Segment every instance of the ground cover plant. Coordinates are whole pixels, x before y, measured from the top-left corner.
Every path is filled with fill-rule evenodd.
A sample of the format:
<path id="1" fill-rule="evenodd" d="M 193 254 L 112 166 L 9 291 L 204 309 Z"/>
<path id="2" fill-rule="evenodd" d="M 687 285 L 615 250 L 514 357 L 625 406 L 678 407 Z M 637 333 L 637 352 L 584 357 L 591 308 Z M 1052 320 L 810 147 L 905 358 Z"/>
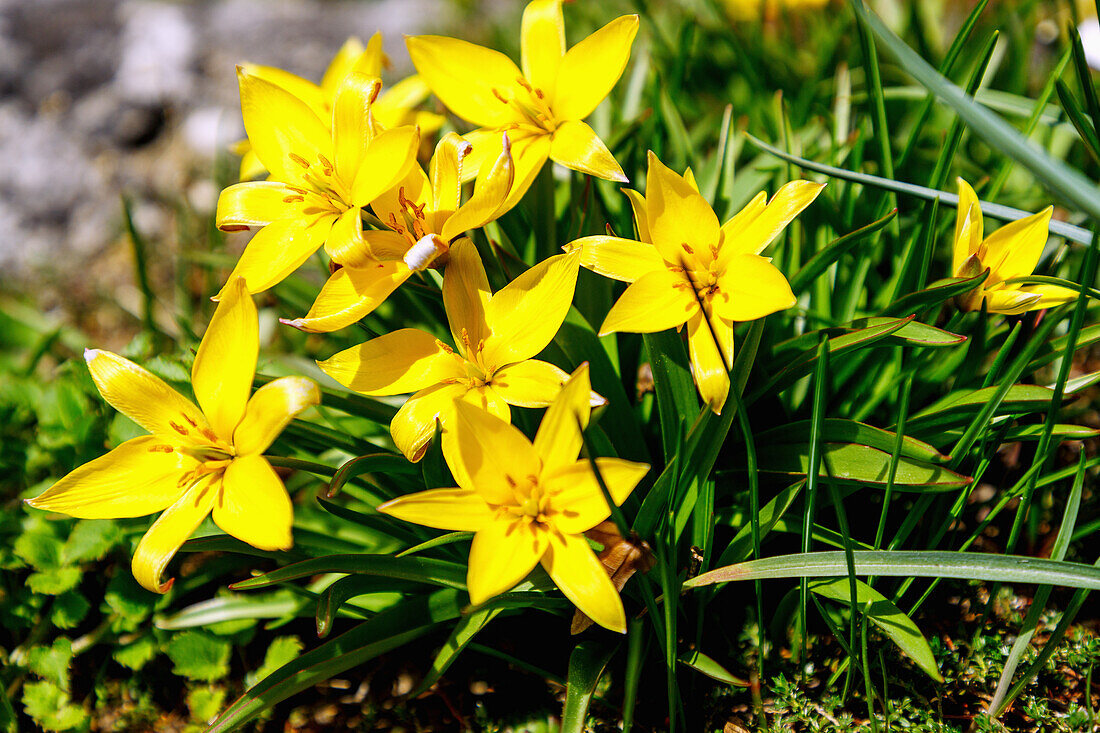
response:
<path id="1" fill-rule="evenodd" d="M 14 500 L 1 521 L 5 613 L 0 724 L 58 730 L 155 728 L 166 720 L 200 729 L 291 728 L 750 730 L 1090 730 L 1094 725 L 1096 542 L 1096 296 L 1100 108 L 1071 7 L 1036 4 L 991 8 L 981 1 L 946 25 L 921 4 L 882 17 L 864 5 L 595 3 L 532 0 L 489 47 L 444 35 L 405 39 L 417 76 L 393 83 L 377 38 L 347 41 L 319 83 L 247 62 L 237 69 L 244 128 L 239 169 L 222 176 L 217 213 L 181 258 L 175 341 L 156 324 L 155 244 L 130 231 L 145 299 L 143 333 L 120 355 L 22 309 L 4 313 L 4 485 Z"/>

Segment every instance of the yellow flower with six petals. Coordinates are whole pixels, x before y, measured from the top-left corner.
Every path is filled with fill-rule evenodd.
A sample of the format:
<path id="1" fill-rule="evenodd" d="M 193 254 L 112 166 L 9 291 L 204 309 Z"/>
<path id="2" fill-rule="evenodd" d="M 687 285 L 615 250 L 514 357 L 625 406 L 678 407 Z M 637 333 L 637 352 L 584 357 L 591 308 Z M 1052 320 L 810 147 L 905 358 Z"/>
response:
<path id="1" fill-rule="evenodd" d="M 358 38 L 350 37 L 337 53 L 326 70 L 319 85 L 279 68 L 252 64 L 242 65 L 246 73 L 269 81 L 287 90 L 308 104 L 322 120 L 329 120 L 337 92 L 342 80 L 351 73 L 359 73 L 371 77 L 380 77 L 383 66 L 388 65 L 388 61 L 382 49 L 382 33 L 375 33 L 364 46 Z M 376 121 L 385 128 L 414 124 L 420 128 L 422 135 L 430 135 L 442 126 L 445 117 L 435 113 L 414 109 L 428 97 L 430 91 L 420 78 L 413 75 L 384 88 L 372 106 L 372 112 Z M 267 172 L 248 140 L 244 139 L 234 145 L 234 152 L 241 156 L 239 180 L 246 181 L 264 176 Z"/>
<path id="2" fill-rule="evenodd" d="M 308 104 L 276 84 L 241 70 L 238 74 L 244 123 L 253 148 L 272 179 L 233 184 L 221 192 L 215 222 L 224 232 L 260 227 L 242 254 L 228 281 L 243 276 L 251 293 L 260 292 L 283 280 L 323 245 L 333 260 L 341 264 L 366 265 L 360 209 L 401 180 L 414 163 L 420 132 L 410 125 L 380 131 L 370 110 L 380 88 L 379 79 L 356 73 L 347 74 L 339 85 L 332 108 L 331 125 L 323 121 Z M 396 280 L 398 263 L 376 263 L 381 275 Z"/>
<path id="3" fill-rule="evenodd" d="M 577 255 L 556 255 L 538 264 L 492 295 L 483 265 L 472 242 L 464 238 L 454 244 L 444 276 L 443 297 L 455 349 L 425 331 L 406 327 L 343 351 L 318 364 L 322 370 L 349 389 L 367 395 L 391 395 L 414 392 L 391 421 L 391 434 L 397 447 L 412 461 L 420 460 L 434 434 L 437 417 L 444 431 L 444 450 L 450 441 L 455 400 L 464 400 L 510 421 L 510 406 L 545 407 L 557 396 L 568 375 L 556 366 L 533 358 L 551 342 L 570 308 L 579 268 Z M 603 398 L 591 396 L 599 405 Z"/>
<path id="4" fill-rule="evenodd" d="M 588 424 L 590 387 L 586 364 L 579 367 L 546 412 L 533 443 L 511 424 L 462 401 L 455 404 L 455 444 L 445 457 L 459 487 L 430 490 L 404 496 L 381 505 L 379 511 L 404 520 L 444 530 L 475 532 L 470 552 L 467 582 L 471 602 L 479 605 L 519 583 L 539 562 L 570 601 L 597 623 L 613 631 L 626 632 L 625 614 L 619 594 L 582 533 L 607 519 L 611 512 L 588 460 L 576 460 L 582 445 L 581 431 Z M 596 458 L 596 466 L 615 504 L 621 504 L 647 472 L 650 466 L 615 458 Z"/>
<path id="5" fill-rule="evenodd" d="M 282 321 L 304 331 L 332 331 L 351 324 L 366 315 L 397 287 L 415 272 L 444 263 L 452 242 L 466 231 L 481 227 L 506 212 L 504 205 L 513 180 L 513 168 L 507 136 L 498 159 L 486 163 L 480 173 L 472 196 L 465 204 L 461 203 L 462 164 L 471 151 L 470 144 L 455 134 L 449 133 L 438 142 L 427 176 L 419 165 L 414 165 L 402 181 L 375 199 L 371 207 L 386 229 L 363 231 L 362 238 L 367 259 L 352 262 L 332 273 L 306 317 Z M 378 265 L 393 262 L 396 271 Z"/>
<path id="6" fill-rule="evenodd" d="M 588 236 L 565 246 L 566 251 L 580 251 L 582 265 L 605 276 L 631 283 L 606 316 L 599 335 L 621 331 L 649 333 L 687 325 L 692 373 L 702 398 L 718 414 L 727 398 L 733 358 L 733 322 L 756 319 L 794 305 L 795 299 L 783 274 L 760 253 L 819 193 L 824 185 L 802 180 L 785 184 L 769 202 L 763 191 L 723 226 L 697 189 L 692 175 L 679 176 L 665 166 L 650 152 L 645 197 L 628 189 L 641 242 L 609 236 Z"/>
<path id="7" fill-rule="evenodd" d="M 1031 275 L 1037 265 L 1048 237 L 1049 224 L 1054 208 L 1049 206 L 1040 213 L 1006 224 L 983 240 L 983 221 L 979 201 L 971 186 L 958 177 L 958 201 L 953 253 L 953 270 L 955 277 L 974 277 L 988 268 L 990 274 L 980 286 L 956 299 L 959 308 L 968 311 L 981 309 L 984 300 L 986 311 L 1010 315 L 1051 307 L 1076 300 L 1078 293 L 1072 289 L 1048 284 L 1023 285 L 1005 283 L 1009 279 Z"/>
<path id="8" fill-rule="evenodd" d="M 292 506 L 284 485 L 262 454 L 296 413 L 320 402 L 320 391 L 312 381 L 298 376 L 276 379 L 250 395 L 259 346 L 257 311 L 241 279 L 226 289 L 196 354 L 192 370 L 192 384 L 199 407 L 147 370 L 111 352 L 90 349 L 84 354 L 94 382 L 105 401 L 153 434 L 128 440 L 106 454 L 74 470 L 37 497 L 26 501 L 30 506 L 82 518 L 126 518 L 164 511 L 140 541 L 132 561 L 132 572 L 140 584 L 151 591 L 165 593 L 174 581 L 160 581 L 169 560 L 209 513 L 225 532 L 262 550 L 281 550 L 291 548 Z"/>
<path id="9" fill-rule="evenodd" d="M 522 72 L 505 54 L 461 40 L 438 36 L 407 37 L 407 48 L 420 76 L 436 96 L 459 117 L 480 127 L 468 135 L 479 161 L 497 157 L 501 132 L 509 133 L 517 172 L 508 207 L 521 199 L 548 158 L 571 169 L 609 180 L 626 182 L 626 176 L 602 140 L 583 120 L 603 101 L 623 73 L 639 23 L 637 14 L 618 17 L 566 51 L 561 0 L 534 0 L 525 7 L 521 31 Z"/>

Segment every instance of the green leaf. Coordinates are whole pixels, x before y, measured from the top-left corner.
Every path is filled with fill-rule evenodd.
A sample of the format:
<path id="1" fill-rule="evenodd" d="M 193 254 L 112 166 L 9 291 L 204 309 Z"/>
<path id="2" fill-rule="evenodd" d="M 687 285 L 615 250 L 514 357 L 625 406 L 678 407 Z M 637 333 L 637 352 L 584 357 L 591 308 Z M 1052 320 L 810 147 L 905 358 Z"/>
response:
<path id="1" fill-rule="evenodd" d="M 105 609 L 114 613 L 121 623 L 119 631 L 131 631 L 151 613 L 158 596 L 142 588 L 128 571 L 120 571 L 113 576 L 108 583 L 104 596 Z"/>
<path id="2" fill-rule="evenodd" d="M 391 578 L 357 575 L 348 575 L 334 581 L 321 594 L 318 600 L 316 610 L 316 625 L 318 637 L 324 638 L 331 632 L 334 619 L 349 600 L 367 594 L 383 594 L 387 596 L 406 591 L 415 592 L 416 585 L 408 581 L 395 580 Z M 361 609 L 353 608 L 350 614 L 360 618 L 365 617 Z M 347 616 L 348 609 L 344 609 Z"/>
<path id="3" fill-rule="evenodd" d="M 296 659 L 301 653 L 304 646 L 300 639 L 296 636 L 282 636 L 273 639 L 265 653 L 264 661 L 259 669 L 246 675 L 245 684 L 250 687 L 260 680 L 264 679 L 280 668 Z M 211 715 L 207 719 L 215 717 Z"/>
<path id="4" fill-rule="evenodd" d="M 43 728 L 53 731 L 66 731 L 84 727 L 87 722 L 87 715 L 81 708 L 71 704 L 68 695 L 55 683 L 47 681 L 26 683 L 23 689 L 23 703 L 25 712 Z"/>
<path id="5" fill-rule="evenodd" d="M 1051 585 L 1100 590 L 1100 568 L 1079 563 L 1047 560 L 1013 555 L 941 551 L 854 551 L 856 574 L 889 577 L 931 577 Z M 682 586 L 687 589 L 727 582 L 759 579 L 845 576 L 847 572 L 845 553 L 841 551 L 827 551 L 778 556 L 721 567 L 687 580 Z"/>
<path id="6" fill-rule="evenodd" d="M 201 724 L 207 724 L 216 717 L 223 705 L 227 694 L 225 688 L 218 686 L 193 687 L 187 694 L 187 704 L 190 711 L 192 721 Z"/>
<path id="7" fill-rule="evenodd" d="M 944 682 L 929 644 L 914 622 L 892 602 L 862 581 L 856 581 L 856 601 L 870 620 L 926 673 L 938 682 Z M 808 586 L 812 592 L 847 605 L 851 601 L 850 587 L 847 578 L 811 581 Z"/>
<path id="8" fill-rule="evenodd" d="M 70 566 L 44 570 L 40 572 L 32 573 L 27 579 L 27 586 L 35 593 L 47 595 L 58 595 L 70 590 L 80 582 L 82 571 L 79 567 Z"/>
<path id="9" fill-rule="evenodd" d="M 970 417 L 977 413 L 998 392 L 998 385 L 975 390 L 961 390 L 948 395 L 936 403 L 921 411 L 907 421 L 907 431 L 916 434 L 928 434 L 932 440 L 936 434 L 967 423 Z M 1016 384 L 1009 388 L 992 416 L 1042 411 L 1047 408 L 1054 394 L 1050 388 L 1034 385 Z"/>
<path id="10" fill-rule="evenodd" d="M 236 590 L 248 590 L 267 587 L 274 584 L 322 573 L 359 573 L 414 581 L 465 590 L 466 566 L 462 564 L 418 556 L 398 557 L 375 554 L 337 554 L 298 562 L 257 577 L 231 584 L 230 588 Z"/>
<path id="11" fill-rule="evenodd" d="M 661 332 L 643 334 L 643 341 L 652 371 L 660 422 L 660 430 L 666 463 L 678 451 L 680 442 L 686 431 L 682 422 L 699 411 L 699 404 L 686 350 L 679 334 L 674 329 Z"/>
<path id="12" fill-rule="evenodd" d="M 83 619 L 90 608 L 88 601 L 79 592 L 69 591 L 56 597 L 50 609 L 50 620 L 57 627 L 61 629 L 68 629 L 77 626 Z"/>
<path id="13" fill-rule="evenodd" d="M 620 644 L 609 644 L 593 640 L 586 640 L 577 644 L 570 655 L 567 676 L 566 697 L 562 718 L 561 733 L 584 733 L 587 711 L 598 682 L 611 658 Z"/>
<path id="14" fill-rule="evenodd" d="M 356 477 L 372 473 L 393 473 L 415 475 L 418 471 L 417 467 L 409 462 L 401 455 L 389 453 L 375 453 L 356 457 L 343 464 L 333 477 L 329 485 L 327 498 L 335 497 L 345 483 Z"/>
<path id="15" fill-rule="evenodd" d="M 69 691 L 69 665 L 73 656 L 71 639 L 64 637 L 57 637 L 49 647 L 43 646 L 35 646 L 30 649 L 27 656 L 28 667 L 33 673 L 46 680 L 52 682 L 65 691 Z"/>
<path id="16" fill-rule="evenodd" d="M 302 655 L 280 668 L 250 689 L 229 707 L 211 726 L 207 733 L 223 733 L 236 728 L 253 719 L 270 707 L 304 689 L 372 659 L 385 652 L 399 647 L 428 632 L 438 624 L 460 616 L 459 591 L 444 589 L 427 596 L 414 597 L 380 613 L 343 634 Z"/>
<path id="17" fill-rule="evenodd" d="M 57 568 L 61 562 L 61 544 L 52 533 L 33 531 L 23 531 L 16 540 L 13 548 L 14 554 L 28 565 L 38 570 L 45 570 Z"/>
<path id="18" fill-rule="evenodd" d="M 988 272 L 984 271 L 970 278 L 947 278 L 935 281 L 926 288 L 903 296 L 883 309 L 882 314 L 889 316 L 896 316 L 904 314 L 913 314 L 927 308 L 941 305 L 952 298 L 970 291 L 982 284 L 988 276 Z"/>
<path id="19" fill-rule="evenodd" d="M 1073 207 L 1086 213 L 1095 220 L 1100 220 L 1100 194 L 1093 183 L 1079 171 L 1044 152 L 1003 119 L 967 95 L 958 87 L 936 71 L 858 0 L 852 0 L 852 8 L 897 59 L 903 69 L 950 107 L 966 122 L 971 132 L 1005 155 L 1015 160 L 1026 168 L 1049 189 Z"/>
<path id="20" fill-rule="evenodd" d="M 230 642 L 199 631 L 186 631 L 173 637 L 166 647 L 166 652 L 173 663 L 173 673 L 192 680 L 213 681 L 224 677 L 229 673 Z"/>
<path id="21" fill-rule="evenodd" d="M 677 661 L 691 668 L 712 679 L 737 687 L 749 687 L 750 683 L 737 677 L 729 672 L 712 658 L 696 650 L 682 652 Z"/>
<path id="22" fill-rule="evenodd" d="M 100 560 L 106 555 L 108 551 L 122 540 L 122 533 L 118 524 L 112 520 L 81 520 L 74 526 L 69 535 L 62 550 L 62 561 L 66 563 L 74 563 Z"/>
<path id="23" fill-rule="evenodd" d="M 158 651 L 158 646 L 155 638 L 150 634 L 145 634 L 128 643 L 117 642 L 111 656 L 120 664 L 134 671 L 139 670 L 155 657 Z"/>
<path id="24" fill-rule="evenodd" d="M 823 445 L 822 460 L 818 475 L 834 481 L 880 487 L 885 487 L 889 476 L 891 452 L 857 444 L 828 442 Z M 971 479 L 940 466 L 901 456 L 898 461 L 894 485 L 897 490 L 922 491 L 946 490 L 967 485 Z M 808 443 L 777 445 L 764 445 L 758 448 L 758 457 L 761 471 L 805 476 L 809 469 L 810 447 Z"/>
<path id="25" fill-rule="evenodd" d="M 455 626 L 450 635 L 435 657 L 429 670 L 415 690 L 410 695 L 415 697 L 436 683 L 478 633 L 504 609 L 499 608 L 483 608 L 462 617 Z"/>
<path id="26" fill-rule="evenodd" d="M 822 421 L 821 436 L 823 441 L 835 443 L 853 443 L 867 446 L 892 453 L 897 438 L 896 433 L 871 426 L 861 422 L 840 418 L 827 418 Z M 808 440 L 810 429 L 810 421 L 798 421 L 764 431 L 755 439 L 763 445 L 773 444 L 804 443 Z M 941 453 L 932 446 L 909 436 L 903 436 L 900 455 L 904 457 L 932 463 L 946 462 L 950 458 Z"/>
<path id="27" fill-rule="evenodd" d="M 217 624 L 227 621 L 243 619 L 269 619 L 292 618 L 299 615 L 299 611 L 306 605 L 306 600 L 287 589 L 277 592 L 258 595 L 236 594 L 214 598 L 191 605 L 166 618 L 157 619 L 155 623 L 156 627 L 165 630 L 176 630 Z"/>
<path id="28" fill-rule="evenodd" d="M 852 249 L 858 243 L 887 226 L 897 216 L 897 209 L 893 209 L 883 217 L 848 234 L 841 236 L 813 255 L 789 281 L 792 291 L 797 295 L 803 292 L 806 288 L 832 265 Z"/>

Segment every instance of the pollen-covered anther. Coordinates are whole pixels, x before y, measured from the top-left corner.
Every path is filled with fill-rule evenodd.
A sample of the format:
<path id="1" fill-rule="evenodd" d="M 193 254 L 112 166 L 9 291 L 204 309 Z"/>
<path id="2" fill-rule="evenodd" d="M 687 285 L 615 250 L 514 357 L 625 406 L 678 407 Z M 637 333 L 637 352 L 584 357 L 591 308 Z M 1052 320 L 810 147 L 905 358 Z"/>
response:
<path id="1" fill-rule="evenodd" d="M 694 254 L 694 249 L 685 242 L 680 244 L 682 245 L 681 246 L 685 252 L 687 252 L 690 256 L 690 254 Z"/>
<path id="2" fill-rule="evenodd" d="M 157 445 L 150 446 L 147 450 L 152 453 L 172 453 L 174 450 L 172 446 L 167 444 L 155 444 Z"/>
<path id="3" fill-rule="evenodd" d="M 309 169 L 311 166 L 307 160 L 301 156 L 294 153 L 288 153 L 288 156 L 293 162 L 306 169 Z"/>
<path id="4" fill-rule="evenodd" d="M 494 86 L 491 90 L 492 94 L 503 104 L 508 104 L 509 100 Z"/>
<path id="5" fill-rule="evenodd" d="M 421 237 L 416 242 L 404 255 L 403 260 L 412 271 L 421 271 L 425 269 L 439 256 L 448 250 L 448 245 L 437 235 L 432 232 Z"/>
<path id="6" fill-rule="evenodd" d="M 183 436 L 189 435 L 189 430 L 183 426 L 176 423 L 172 421 L 169 421 L 169 426 L 178 433 Z"/>

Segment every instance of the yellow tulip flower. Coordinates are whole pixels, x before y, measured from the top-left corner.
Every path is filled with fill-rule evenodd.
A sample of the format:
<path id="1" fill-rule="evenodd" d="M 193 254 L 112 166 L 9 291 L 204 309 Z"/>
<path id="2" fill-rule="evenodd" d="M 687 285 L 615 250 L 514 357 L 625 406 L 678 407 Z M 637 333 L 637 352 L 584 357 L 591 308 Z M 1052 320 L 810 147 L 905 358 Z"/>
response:
<path id="1" fill-rule="evenodd" d="M 443 299 L 455 348 L 425 332 L 411 328 L 401 329 L 340 352 L 319 364 L 322 370 L 352 391 L 374 396 L 414 392 L 391 421 L 391 434 L 397 447 L 412 461 L 420 460 L 435 432 L 437 417 L 443 427 L 445 445 L 449 439 L 455 399 L 469 402 L 510 421 L 510 406 L 545 407 L 557 396 L 568 375 L 553 364 L 532 358 L 548 345 L 560 327 L 570 307 L 579 268 L 577 255 L 556 255 L 536 265 L 495 294 L 491 294 L 484 268 L 472 241 L 463 238 L 453 245 L 444 275 Z M 604 401 L 597 395 L 593 396 L 599 405 Z"/>
<path id="2" fill-rule="evenodd" d="M 362 237 L 360 209 L 404 178 L 415 161 L 420 132 L 410 125 L 381 131 L 373 119 L 372 106 L 381 86 L 378 79 L 359 73 L 350 73 L 341 80 L 333 105 L 330 126 L 296 95 L 271 82 L 240 69 L 238 73 L 244 122 L 252 146 L 271 176 L 270 180 L 233 184 L 221 192 L 215 221 L 224 232 L 260 227 L 242 254 L 228 282 L 243 276 L 251 293 L 260 292 L 283 280 L 323 245 L 333 261 L 343 265 L 367 265 L 369 258 Z M 396 285 L 399 262 L 373 263 L 371 287 L 383 300 Z"/>
<path id="3" fill-rule="evenodd" d="M 519 583 L 539 562 L 572 604 L 603 627 L 625 633 L 625 615 L 619 593 L 582 534 L 607 519 L 611 513 L 589 461 L 576 459 L 582 446 L 581 430 L 588 424 L 590 386 L 586 364 L 580 366 L 546 412 L 533 443 L 509 423 L 462 401 L 455 403 L 455 438 L 445 456 L 458 487 L 422 491 L 384 503 L 379 511 L 404 520 L 439 529 L 475 532 L 470 552 L 467 582 L 471 602 L 481 604 Z M 596 458 L 599 473 L 616 505 L 621 504 L 648 471 L 650 466 L 615 458 Z"/>
<path id="4" fill-rule="evenodd" d="M 265 79 L 287 90 L 308 104 L 321 120 L 329 120 L 340 82 L 350 73 L 360 73 L 370 77 L 380 77 L 383 67 L 389 63 L 382 49 L 382 33 L 375 33 L 364 46 L 357 37 L 350 37 L 336 54 L 323 76 L 319 85 L 279 68 L 245 63 L 242 68 L 251 75 Z M 372 107 L 375 120 L 385 128 L 411 124 L 419 127 L 423 135 L 434 134 L 442 125 L 445 118 L 439 114 L 414 109 L 428 97 L 430 90 L 418 76 L 412 75 L 382 90 Z M 233 152 L 241 156 L 239 180 L 246 181 L 264 176 L 267 172 L 247 139 L 233 145 Z"/>
<path id="5" fill-rule="evenodd" d="M 522 71 L 505 54 L 464 41 L 441 36 L 415 36 L 406 39 L 410 55 L 421 78 L 438 98 L 459 117 L 480 127 L 466 136 L 473 142 L 476 156 L 497 157 L 501 132 L 509 133 L 517 172 L 508 207 L 523 196 L 548 158 L 571 169 L 609 180 L 627 182 L 623 171 L 601 139 L 583 120 L 603 101 L 623 73 L 639 23 L 637 15 L 620 16 L 566 51 L 561 0 L 532 0 L 524 10 L 521 33 Z"/>
<path id="6" fill-rule="evenodd" d="M 566 251 L 580 251 L 582 265 L 598 273 L 631 284 L 608 313 L 600 329 L 600 336 L 620 331 L 648 333 L 687 325 L 692 373 L 701 396 L 715 413 L 720 413 L 729 389 L 728 373 L 733 363 L 733 322 L 753 320 L 794 305 L 795 299 L 785 276 L 760 253 L 820 192 L 824 185 L 802 180 L 784 184 L 769 202 L 762 191 L 743 209 L 723 225 L 698 191 L 690 171 L 683 177 L 666 168 L 650 151 L 645 197 L 625 188 L 633 208 L 640 242 L 611 236 L 590 236 L 566 245 Z"/>
<path id="7" fill-rule="evenodd" d="M 284 485 L 262 454 L 296 413 L 320 402 L 320 391 L 312 381 L 295 376 L 276 379 L 249 396 L 259 349 L 257 311 L 241 279 L 227 289 L 198 348 L 192 370 L 192 384 L 199 407 L 150 372 L 122 357 L 107 351 L 87 350 L 85 356 L 92 378 L 105 401 L 153 434 L 128 440 L 106 454 L 74 470 L 37 497 L 26 501 L 31 506 L 80 518 L 127 518 L 164 511 L 140 541 L 132 561 L 132 573 L 142 586 L 153 592 L 165 593 L 173 583 L 160 580 L 167 563 L 208 514 L 227 533 L 262 550 L 281 550 L 291 548 L 292 506 Z"/>
<path id="8" fill-rule="evenodd" d="M 326 283 L 306 317 L 282 322 L 305 331 L 332 331 L 351 324 L 365 316 L 391 292 L 415 272 L 444 263 L 452 242 L 466 231 L 483 226 L 505 213 L 504 203 L 513 181 L 513 168 L 507 136 L 498 159 L 485 163 L 471 198 L 464 204 L 460 203 L 463 162 L 471 150 L 470 144 L 454 133 L 449 133 L 438 143 L 427 176 L 419 165 L 414 165 L 402 181 L 375 199 L 371 207 L 388 230 L 363 231 L 362 236 L 369 259 L 337 269 Z M 379 265 L 396 262 L 396 271 L 379 279 L 375 272 L 388 272 Z M 372 288 L 371 283 L 378 283 L 382 290 Z"/>
<path id="9" fill-rule="evenodd" d="M 960 177 L 957 181 L 959 197 L 953 251 L 953 270 L 955 277 L 973 277 L 988 268 L 989 275 L 982 285 L 956 299 L 958 306 L 964 311 L 981 310 L 983 301 L 988 312 L 1010 315 L 1051 307 L 1076 300 L 1078 293 L 1072 289 L 1046 284 L 1026 285 L 1006 284 L 1006 280 L 1031 275 L 1040 258 L 1047 239 L 1053 208 L 1049 206 L 1040 213 L 1006 224 L 983 240 L 983 222 L 979 201 L 971 186 Z"/>

